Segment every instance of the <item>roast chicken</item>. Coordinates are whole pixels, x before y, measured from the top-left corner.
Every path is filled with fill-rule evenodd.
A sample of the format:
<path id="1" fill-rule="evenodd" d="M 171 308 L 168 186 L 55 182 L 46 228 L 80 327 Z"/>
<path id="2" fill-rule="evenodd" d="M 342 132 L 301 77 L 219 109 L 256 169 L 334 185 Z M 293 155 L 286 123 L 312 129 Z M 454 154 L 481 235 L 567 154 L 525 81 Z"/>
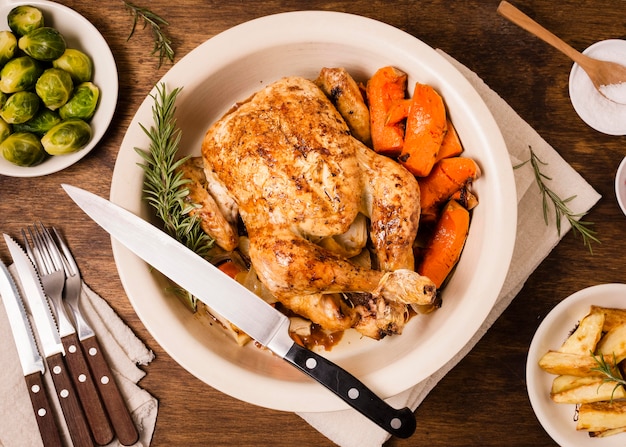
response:
<path id="1" fill-rule="evenodd" d="M 414 177 L 396 162 L 373 151 L 353 136 L 337 108 L 314 82 L 300 77 L 287 77 L 268 85 L 231 111 L 208 129 L 202 144 L 202 159 L 195 167 L 196 175 L 201 168 L 204 176 L 195 177 L 195 185 L 201 187 L 194 198 L 200 205 L 197 212 L 203 221 L 203 227 L 224 250 L 233 250 L 237 245 L 239 218 L 243 223 L 249 242 L 249 258 L 260 280 L 285 307 L 330 331 L 352 328 L 369 337 L 380 339 L 387 335 L 401 333 L 410 313 L 408 308 L 432 308 L 437 300 L 435 284 L 414 271 L 413 243 L 417 232 L 420 214 L 419 187 Z M 364 250 L 374 255 L 371 265 L 356 262 L 351 258 Z"/>

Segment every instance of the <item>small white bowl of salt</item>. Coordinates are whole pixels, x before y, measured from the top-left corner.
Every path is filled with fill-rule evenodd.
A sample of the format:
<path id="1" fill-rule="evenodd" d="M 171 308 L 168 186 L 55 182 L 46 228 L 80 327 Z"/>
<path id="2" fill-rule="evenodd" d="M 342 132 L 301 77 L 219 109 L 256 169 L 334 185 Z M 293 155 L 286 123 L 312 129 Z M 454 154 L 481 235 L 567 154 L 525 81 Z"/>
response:
<path id="1" fill-rule="evenodd" d="M 588 76 L 580 66 L 575 63 L 570 73 L 569 84 L 569 93 L 574 109 L 582 120 L 591 127 L 600 132 L 611 135 L 626 135 L 626 104 L 615 102 L 608 99 L 596 90 Z M 626 66 L 626 40 L 618 39 L 610 39 L 595 43 L 587 48 L 583 53 L 596 59 L 616 62 Z M 602 87 L 607 94 L 626 103 L 626 82 Z M 623 211 L 625 206 L 620 201 Z"/>

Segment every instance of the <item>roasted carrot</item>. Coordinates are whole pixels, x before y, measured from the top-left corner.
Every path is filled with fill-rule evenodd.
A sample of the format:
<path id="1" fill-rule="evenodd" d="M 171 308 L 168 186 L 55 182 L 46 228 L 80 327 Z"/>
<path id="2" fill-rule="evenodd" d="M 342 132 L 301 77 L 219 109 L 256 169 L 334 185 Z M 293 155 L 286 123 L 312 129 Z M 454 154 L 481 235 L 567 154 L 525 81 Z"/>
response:
<path id="1" fill-rule="evenodd" d="M 234 279 L 242 270 L 236 263 L 230 260 L 228 260 L 218 264 L 218 269 L 229 276 Z"/>
<path id="2" fill-rule="evenodd" d="M 436 162 L 442 159 L 447 158 L 458 156 L 462 154 L 463 148 L 455 128 L 450 120 L 448 118 L 447 123 L 447 130 L 443 139 L 436 158 Z"/>
<path id="3" fill-rule="evenodd" d="M 397 156 L 400 152 L 404 143 L 404 122 L 387 124 L 388 113 L 392 105 L 396 102 L 405 99 L 407 76 L 404 72 L 390 66 L 377 70 L 367 83 L 366 89 L 370 115 L 370 130 L 373 149 L 377 152 L 391 156 Z"/>
<path id="4" fill-rule="evenodd" d="M 399 123 L 407 118 L 411 102 L 411 99 L 404 99 L 395 102 L 390 106 L 386 121 L 386 125 L 393 125 Z"/>
<path id="5" fill-rule="evenodd" d="M 398 159 L 410 172 L 419 177 L 427 176 L 436 162 L 438 153 L 447 129 L 446 111 L 442 98 L 431 85 L 416 83 L 407 117 L 404 144 Z"/>
<path id="6" fill-rule="evenodd" d="M 427 177 L 418 178 L 418 182 L 420 187 L 420 202 L 422 219 L 431 220 L 435 219 L 438 213 L 438 209 L 456 192 L 469 182 L 477 179 L 480 175 L 480 170 L 476 162 L 470 158 L 464 157 L 451 157 L 437 162 Z"/>
<path id="7" fill-rule="evenodd" d="M 450 200 L 444 208 L 424 252 L 423 257 L 419 263 L 417 270 L 419 274 L 427 277 L 432 280 L 439 289 L 458 261 L 468 233 L 470 220 L 469 211 L 454 200 Z"/>

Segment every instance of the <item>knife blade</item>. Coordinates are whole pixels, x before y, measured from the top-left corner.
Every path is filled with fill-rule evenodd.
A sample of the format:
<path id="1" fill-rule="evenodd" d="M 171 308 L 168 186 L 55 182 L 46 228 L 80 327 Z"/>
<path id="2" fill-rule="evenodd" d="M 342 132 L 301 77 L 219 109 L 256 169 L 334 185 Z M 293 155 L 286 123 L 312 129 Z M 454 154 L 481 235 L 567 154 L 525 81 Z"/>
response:
<path id="1" fill-rule="evenodd" d="M 56 393 L 74 446 L 93 446 L 91 434 L 72 382 L 67 370 L 63 356 L 64 351 L 52 312 L 42 287 L 39 277 L 31 260 L 19 244 L 8 235 L 4 234 L 4 238 L 15 265 L 30 310 L 33 317 L 46 362 L 50 370 Z"/>
<path id="2" fill-rule="evenodd" d="M 416 427 L 415 417 L 409 408 L 394 409 L 352 375 L 324 357 L 294 343 L 288 333 L 289 319 L 237 282 L 229 278 L 210 263 L 153 225 L 110 201 L 72 185 L 62 184 L 63 189 L 85 213 L 121 243 L 149 264 L 203 302 L 214 311 L 248 334 L 252 338 L 333 392 L 345 402 L 391 434 L 403 438 L 411 437 Z"/>
<path id="3" fill-rule="evenodd" d="M 61 447 L 61 438 L 57 427 L 43 380 L 45 369 L 44 362 L 39 352 L 25 308 L 18 289 L 11 274 L 5 264 L 0 260 L 0 294 L 8 317 L 9 323 L 17 349 L 18 355 L 42 440 L 45 446 L 56 446 Z"/>

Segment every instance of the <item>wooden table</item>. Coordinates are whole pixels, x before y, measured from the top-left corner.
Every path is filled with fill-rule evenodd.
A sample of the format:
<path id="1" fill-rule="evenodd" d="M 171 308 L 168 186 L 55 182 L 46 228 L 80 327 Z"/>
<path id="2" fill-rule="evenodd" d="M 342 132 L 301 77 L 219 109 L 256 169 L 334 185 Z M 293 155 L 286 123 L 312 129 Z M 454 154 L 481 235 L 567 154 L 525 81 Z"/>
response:
<path id="1" fill-rule="evenodd" d="M 135 0 L 171 22 L 166 31 L 172 38 L 177 60 L 209 38 L 237 24 L 271 13 L 308 9 L 336 10 L 360 14 L 391 24 L 448 53 L 477 73 L 558 151 L 603 197 L 588 215 L 602 243 L 593 245 L 593 255 L 583 246 L 580 237 L 570 232 L 530 277 L 523 290 L 471 353 L 439 383 L 416 412 L 418 431 L 408 440 L 390 440 L 387 446 L 503 446 L 554 445 L 533 414 L 526 392 L 525 363 L 530 340 L 545 315 L 561 300 L 579 289 L 602 283 L 626 281 L 622 264 L 626 251 L 626 222 L 616 202 L 612 183 L 617 166 L 626 153 L 626 138 L 600 134 L 583 123 L 573 110 L 568 95 L 568 77 L 572 62 L 555 50 L 496 14 L 498 0 L 480 0 L 415 2 L 399 0 L 391 3 L 360 0 L 340 2 L 306 1 L 225 2 L 206 0 L 187 0 L 178 3 L 161 0 Z M 294 446 L 331 446 L 331 442 L 295 415 L 257 407 L 228 397 L 192 377 L 166 354 L 146 330 L 132 308 L 121 285 L 113 259 L 108 235 L 82 214 L 58 186 L 65 182 L 84 186 L 103 196 L 108 196 L 115 160 L 128 124 L 150 90 L 171 65 L 158 66 L 157 59 L 149 55 L 153 42 L 149 30 L 138 27 L 134 37 L 127 41 L 132 19 L 120 0 L 62 0 L 64 4 L 81 13 L 99 29 L 108 42 L 117 61 L 120 81 L 119 104 L 111 126 L 100 145 L 79 163 L 59 173 L 39 178 L 13 178 L 0 176 L 0 229 L 16 236 L 21 227 L 39 219 L 63 230 L 77 257 L 87 283 L 105 299 L 156 354 L 141 385 L 159 400 L 158 420 L 152 446 Z M 518 0 L 519 7 L 580 50 L 601 39 L 625 38 L 623 10 L 612 0 L 577 1 Z M 5 246 L 0 244 L 0 258 L 10 260 Z"/>

